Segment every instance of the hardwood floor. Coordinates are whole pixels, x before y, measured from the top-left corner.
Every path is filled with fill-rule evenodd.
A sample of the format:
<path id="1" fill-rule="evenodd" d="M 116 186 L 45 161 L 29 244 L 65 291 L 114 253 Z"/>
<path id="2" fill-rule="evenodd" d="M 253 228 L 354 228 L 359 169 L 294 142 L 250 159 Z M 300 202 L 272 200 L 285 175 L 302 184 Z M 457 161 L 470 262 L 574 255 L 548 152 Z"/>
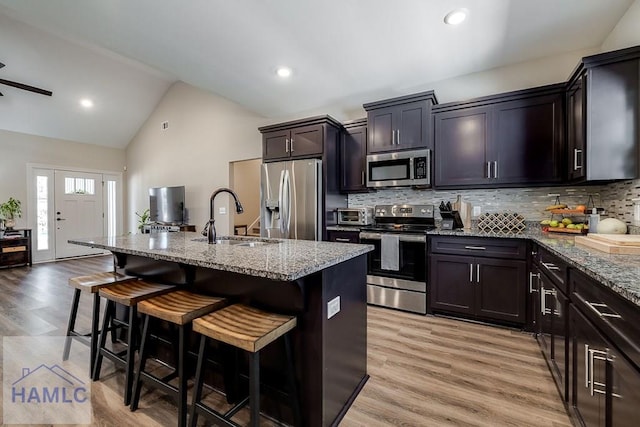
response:
<path id="1" fill-rule="evenodd" d="M 342 422 L 340 426 L 554 426 L 571 426 L 550 374 L 535 341 L 530 335 L 516 331 L 436 317 L 427 317 L 374 307 L 368 307 L 368 371 L 371 377 Z M 112 258 L 108 256 L 0 270 L 0 332 L 2 336 L 64 335 L 73 290 L 66 284 L 69 277 L 112 269 Z M 115 369 L 110 362 L 105 361 L 101 380 L 92 384 L 92 400 L 94 412 L 94 426 L 170 426 L 176 423 L 176 409 L 170 399 L 161 393 L 149 391 L 143 393 L 139 410 L 133 413 L 122 404 L 123 371 Z M 82 295 L 77 325 L 90 325 L 90 295 Z M 264 419 L 264 425 L 275 425 Z M 240 412 L 241 420 L 247 414 Z"/>

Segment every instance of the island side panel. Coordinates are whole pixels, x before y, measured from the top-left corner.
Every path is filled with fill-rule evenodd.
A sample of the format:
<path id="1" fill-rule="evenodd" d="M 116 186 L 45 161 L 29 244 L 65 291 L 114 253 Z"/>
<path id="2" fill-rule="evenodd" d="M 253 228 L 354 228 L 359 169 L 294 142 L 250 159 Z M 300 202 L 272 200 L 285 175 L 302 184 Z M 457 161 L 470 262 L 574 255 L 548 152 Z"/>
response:
<path id="1" fill-rule="evenodd" d="M 362 255 L 323 271 L 323 356 L 324 362 L 323 377 L 324 425 L 337 425 L 344 415 L 368 378 L 367 373 L 367 315 L 366 292 L 366 255 Z M 329 319 L 329 303 L 336 300 L 338 296 L 340 300 L 340 310 Z"/>

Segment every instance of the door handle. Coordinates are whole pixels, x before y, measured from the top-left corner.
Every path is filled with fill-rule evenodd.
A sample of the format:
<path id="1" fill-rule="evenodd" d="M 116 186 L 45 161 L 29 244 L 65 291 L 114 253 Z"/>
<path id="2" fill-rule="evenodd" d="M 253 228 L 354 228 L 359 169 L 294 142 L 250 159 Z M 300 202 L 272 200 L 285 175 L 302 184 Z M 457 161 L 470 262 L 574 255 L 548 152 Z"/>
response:
<path id="1" fill-rule="evenodd" d="M 529 293 L 538 292 L 538 289 L 534 289 L 533 286 L 533 278 L 536 277 L 539 279 L 541 274 L 537 273 L 530 272 L 529 275 Z"/>
<path id="2" fill-rule="evenodd" d="M 494 163 L 494 178 L 497 179 L 498 177 L 498 162 L 496 161 L 492 162 Z"/>
<path id="3" fill-rule="evenodd" d="M 599 317 L 604 318 L 604 317 L 617 318 L 619 319 L 623 317 L 621 315 L 614 312 L 615 313 L 604 313 L 597 309 L 596 307 L 601 307 L 608 308 L 607 304 L 601 303 L 594 303 L 584 300 L 585 304 L 596 313 Z"/>
<path id="4" fill-rule="evenodd" d="M 491 162 L 487 161 L 489 162 L 485 162 L 487 163 L 487 167 L 486 178 L 491 178 Z"/>
<path id="5" fill-rule="evenodd" d="M 470 276 L 469 280 L 472 284 L 473 280 L 473 264 L 469 264 L 469 272 Z"/>
<path id="6" fill-rule="evenodd" d="M 293 136 L 290 140 L 289 149 L 291 154 L 292 153 L 294 152 L 293 146 L 294 140 Z"/>
<path id="7" fill-rule="evenodd" d="M 574 149 L 574 171 L 582 168 L 582 150 L 580 149 Z M 578 164 L 578 155 L 580 155 L 581 159 L 580 164 Z"/>
<path id="8" fill-rule="evenodd" d="M 56 221 L 63 221 L 67 219 L 64 218 L 56 218 Z"/>
<path id="9" fill-rule="evenodd" d="M 287 137 L 285 140 L 285 152 L 288 153 L 289 153 L 289 140 Z"/>
<path id="10" fill-rule="evenodd" d="M 350 240 L 346 238 L 335 238 L 335 241 L 340 242 L 350 243 Z"/>
<path id="11" fill-rule="evenodd" d="M 556 266 L 552 263 L 547 263 L 541 262 L 541 263 L 546 269 L 551 271 L 554 270 L 560 270 L 560 268 Z"/>
<path id="12" fill-rule="evenodd" d="M 365 175 L 364 169 L 362 172 L 361 170 L 361 185 L 364 185 Z"/>
<path id="13" fill-rule="evenodd" d="M 466 246 L 463 248 L 471 250 L 486 250 L 486 248 L 485 247 L 477 246 Z"/>
<path id="14" fill-rule="evenodd" d="M 480 264 L 476 264 L 476 283 L 480 283 L 479 279 L 480 269 Z"/>
<path id="15" fill-rule="evenodd" d="M 400 131 L 399 129 L 395 132 L 397 132 L 397 145 L 400 145 Z"/>
<path id="16" fill-rule="evenodd" d="M 392 145 L 395 145 L 396 144 L 395 139 L 395 130 L 392 130 Z"/>

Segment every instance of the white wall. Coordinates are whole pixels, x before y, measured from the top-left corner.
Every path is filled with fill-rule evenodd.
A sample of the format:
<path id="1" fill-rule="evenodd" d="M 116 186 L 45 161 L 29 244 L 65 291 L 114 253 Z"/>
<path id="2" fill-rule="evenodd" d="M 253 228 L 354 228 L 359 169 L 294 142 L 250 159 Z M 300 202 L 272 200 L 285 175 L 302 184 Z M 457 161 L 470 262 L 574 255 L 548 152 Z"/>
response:
<path id="1" fill-rule="evenodd" d="M 229 186 L 229 161 L 262 157 L 261 138 L 258 127 L 265 124 L 264 118 L 226 99 L 179 81 L 171 87 L 126 149 L 128 201 L 125 211 L 128 231 L 136 231 L 136 211 L 140 212 L 149 207 L 148 187 L 185 185 L 186 189 L 186 207 L 188 211 L 188 223 L 195 224 L 199 232 L 209 217 L 209 197 L 216 188 Z M 216 214 L 216 228 L 219 235 L 232 234 L 229 216 Z M 225 194 L 216 198 L 216 210 L 225 205 L 229 212 L 229 200 Z M 162 121 L 170 122 L 167 130 L 161 130 Z"/>
<path id="2" fill-rule="evenodd" d="M 82 168 L 86 169 L 118 172 L 122 171 L 125 163 L 125 150 L 110 148 L 12 132 L 0 129 L 0 204 L 10 197 L 14 197 L 22 202 L 23 217 L 17 220 L 17 227 L 25 227 L 27 223 L 26 213 L 28 212 L 26 163 L 35 163 L 66 167 Z"/>
<path id="3" fill-rule="evenodd" d="M 625 14 L 620 20 L 616 26 L 604 41 L 601 47 L 603 52 L 613 50 L 639 45 L 640 45 L 640 0 L 636 0 L 629 8 Z"/>

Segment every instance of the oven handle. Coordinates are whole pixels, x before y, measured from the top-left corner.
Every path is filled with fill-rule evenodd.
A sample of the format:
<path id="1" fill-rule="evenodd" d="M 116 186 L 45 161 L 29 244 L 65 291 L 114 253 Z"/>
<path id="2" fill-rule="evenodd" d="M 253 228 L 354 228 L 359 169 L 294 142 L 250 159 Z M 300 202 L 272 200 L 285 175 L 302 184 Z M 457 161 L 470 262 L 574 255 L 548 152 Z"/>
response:
<path id="1" fill-rule="evenodd" d="M 408 242 L 421 242 L 426 243 L 426 235 L 405 234 L 399 233 L 398 234 L 392 233 L 363 232 L 359 234 L 360 239 L 377 240 L 381 240 L 383 234 L 391 234 L 399 236 L 399 241 Z"/>

